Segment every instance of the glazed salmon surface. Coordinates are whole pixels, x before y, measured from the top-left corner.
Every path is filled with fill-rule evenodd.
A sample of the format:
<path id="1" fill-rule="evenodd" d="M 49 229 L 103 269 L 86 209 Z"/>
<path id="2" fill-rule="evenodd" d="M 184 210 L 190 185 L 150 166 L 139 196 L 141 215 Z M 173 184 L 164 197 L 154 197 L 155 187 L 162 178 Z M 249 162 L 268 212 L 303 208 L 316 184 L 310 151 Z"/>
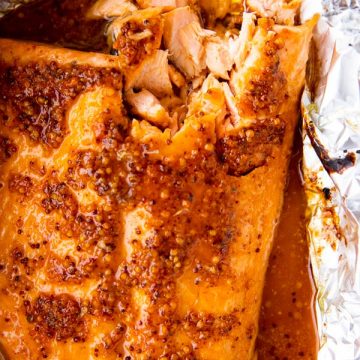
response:
<path id="1" fill-rule="evenodd" d="M 135 10 L 114 22 L 108 41 L 118 55 L 95 54 L 0 38 L 0 271 L 0 342 L 8 359 L 124 359 L 128 360 L 225 359 L 250 359 L 254 358 L 260 305 L 268 260 L 281 208 L 294 131 L 298 118 L 299 99 L 304 82 L 309 43 L 316 18 L 302 25 L 278 25 L 271 18 L 257 18 L 255 14 L 245 14 L 241 32 L 231 39 L 217 38 L 215 31 L 203 29 L 192 6 Z M 209 41 L 213 55 L 217 44 L 229 52 L 213 66 L 226 68 L 213 75 L 206 59 Z M 164 36 L 172 50 L 163 49 Z M 171 22 L 181 18 L 185 24 Z"/>

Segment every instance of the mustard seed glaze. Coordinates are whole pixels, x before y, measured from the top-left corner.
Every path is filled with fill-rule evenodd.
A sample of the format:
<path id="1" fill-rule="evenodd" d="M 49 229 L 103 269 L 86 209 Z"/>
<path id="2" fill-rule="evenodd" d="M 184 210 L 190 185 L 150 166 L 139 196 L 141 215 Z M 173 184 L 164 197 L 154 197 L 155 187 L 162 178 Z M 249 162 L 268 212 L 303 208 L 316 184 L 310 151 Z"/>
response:
<path id="1" fill-rule="evenodd" d="M 208 341 L 230 335 L 233 328 L 242 326 L 238 317 L 248 309 L 239 308 L 228 314 L 217 316 L 204 312 L 189 312 L 181 317 L 177 311 L 176 281 L 183 275 L 185 262 L 191 262 L 194 285 L 213 287 L 225 278 L 231 283 L 233 277 L 229 264 L 229 245 L 235 234 L 234 208 L 239 205 L 234 194 L 239 190 L 228 176 L 241 164 L 240 174 L 264 164 L 263 156 L 254 164 L 245 157 L 242 164 L 232 163 L 230 145 L 228 159 L 222 158 L 221 151 L 226 150 L 226 144 L 217 145 L 218 156 L 211 147 L 194 150 L 172 164 L 150 158 L 147 145 L 137 143 L 128 134 L 128 118 L 121 106 L 115 110 L 109 107 L 105 109 L 92 129 L 96 138 L 94 149 L 88 150 L 72 148 L 62 178 L 58 172 L 34 161 L 29 165 L 35 175 L 12 173 L 6 186 L 21 204 L 32 201 L 40 206 L 39 219 L 46 219 L 46 232 L 72 241 L 76 250 L 72 255 L 60 256 L 53 251 L 49 235 L 36 242 L 31 242 L 31 234 L 24 232 L 23 218 L 19 217 L 16 222 L 18 236 L 27 238 L 18 243 L 28 243 L 31 255 L 24 245 L 14 243 L 8 264 L 0 262 L 0 272 L 6 275 L 9 292 L 22 300 L 22 311 L 43 359 L 51 356 L 51 341 L 84 343 L 89 336 L 87 324 L 96 319 L 110 323 L 112 328 L 94 347 L 92 355 L 116 354 L 119 358 L 132 359 L 128 354 L 156 354 L 153 341 L 164 343 L 164 359 L 194 359 L 196 347 Z M 122 91 L 122 76 L 113 69 L 99 69 L 79 65 L 61 66 L 54 62 L 50 66 L 34 65 L 13 68 L 0 64 L 0 122 L 5 129 L 18 130 L 30 146 L 39 146 L 53 152 L 62 145 L 67 131 L 63 112 L 78 96 L 91 92 L 95 86 L 107 86 L 115 92 Z M 273 271 L 274 259 L 270 264 L 271 279 L 265 285 L 258 351 L 261 359 L 315 359 L 315 336 L 311 314 L 312 294 L 309 281 L 307 261 L 287 261 L 283 260 L 289 276 Z M 84 22 L 83 13 L 92 1 L 76 0 L 38 2 L 20 9 L 0 20 L 0 36 L 23 38 L 84 49 L 105 50 L 102 22 Z M 61 289 L 62 284 L 78 284 L 93 280 L 99 284 L 87 298 L 76 298 L 68 293 L 43 292 L 34 299 L 29 295 L 35 286 L 32 273 L 43 268 L 47 277 Z M 124 259 L 122 246 L 118 240 L 125 230 L 119 215 L 141 207 L 148 213 L 151 231 L 145 234 L 140 226 L 134 229 L 129 255 Z M 299 280 L 299 272 L 303 278 L 302 300 L 306 306 L 306 314 L 301 320 L 266 310 L 268 301 L 274 301 L 268 292 L 279 295 L 275 299 L 280 308 L 295 313 L 298 301 L 289 301 L 289 293 L 280 290 L 284 288 L 293 289 Z M 146 309 L 151 316 L 145 325 L 141 320 L 126 316 L 137 312 L 131 299 L 135 291 L 143 292 L 151 300 Z M 286 213 L 304 233 L 303 202 L 302 195 L 290 195 L 284 204 L 297 209 L 294 215 L 289 209 Z M 18 151 L 9 134 L 0 138 L 0 163 L 8 161 Z M 102 200 L 97 203 L 79 204 L 75 195 L 89 185 Z M 262 134 L 269 144 L 281 144 L 284 126 L 275 119 L 271 132 Z M 175 343 L 171 335 L 181 326 L 192 341 L 192 348 Z M 256 244 L 244 245 L 244 249 L 261 257 L 261 233 Z M 282 241 L 289 243 L 300 238 L 292 236 L 292 229 L 285 230 L 281 224 Z M 253 324 L 245 329 L 247 341 L 254 339 L 256 329 Z M 298 258 L 307 259 L 307 247 L 302 241 L 297 254 Z M 283 345 L 286 337 L 297 337 L 299 347 L 292 342 L 292 348 Z M 134 332 L 133 340 L 127 351 L 125 335 L 126 330 Z M 10 123 L 6 104 L 10 104 L 16 115 Z M 285 331 L 271 331 L 268 324 L 276 324 L 276 328 Z M 279 252 L 275 241 L 273 257 Z M 296 193 L 301 194 L 301 188 L 297 182 Z M 265 143 L 262 154 L 268 155 Z M 271 339 L 271 343 L 264 341 L 264 337 Z M 42 26 L 36 25 L 40 17 Z M 251 279 L 244 279 L 245 286 Z"/>
<path id="2" fill-rule="evenodd" d="M 111 317 L 125 328 L 141 328 L 142 324 L 126 320 L 125 313 L 130 311 L 129 293 L 140 287 L 152 300 L 148 311 L 153 314 L 148 330 L 132 347 L 136 353 L 151 351 L 151 340 L 158 336 L 166 342 L 165 352 L 184 359 L 194 358 L 191 350 L 183 351 L 166 338 L 181 323 L 185 323 L 186 332 L 198 343 L 205 342 L 209 334 L 220 337 L 230 331 L 239 321 L 235 313 L 247 310 L 238 308 L 233 314 L 218 317 L 188 313 L 184 318 L 175 317 L 176 303 L 168 301 L 175 298 L 175 280 L 182 275 L 183 259 L 192 259 L 195 286 L 203 282 L 214 287 L 219 280 L 219 273 L 231 278 L 227 263 L 227 245 L 232 239 L 234 230 L 230 224 L 235 223 L 232 214 L 233 201 L 232 194 L 237 191 L 227 178 L 228 166 L 220 163 L 214 151 L 194 150 L 173 165 L 149 159 L 147 146 L 138 144 L 129 137 L 121 124 L 126 123 L 125 115 L 117 117 L 105 109 L 101 123 L 95 126 L 94 133 L 101 150 L 73 150 L 67 164 L 66 181 L 59 181 L 56 170 L 48 171 L 46 176 L 35 183 L 29 176 L 15 174 L 10 177 L 8 185 L 10 192 L 17 193 L 22 202 L 26 202 L 34 186 L 41 191 L 40 205 L 45 215 L 60 214 L 60 220 L 46 226 L 52 231 L 72 239 L 80 256 L 83 250 L 98 255 L 78 263 L 69 256 L 61 258 L 52 253 L 46 242 L 35 246 L 39 254 L 31 259 L 23 256 L 23 251 L 14 245 L 12 266 L 5 269 L 13 291 L 23 299 L 23 307 L 34 337 L 39 339 L 43 356 L 47 355 L 47 341 L 55 337 L 57 341 L 86 339 L 85 318 L 93 316 Z M 93 84 L 111 86 L 115 91 L 121 88 L 116 72 L 73 66 L 69 68 L 53 63 L 49 68 L 36 65 L 15 69 L 3 67 L 0 91 L 2 102 L 2 126 L 23 131 L 32 143 L 60 147 L 65 130 L 63 126 L 64 112 L 54 118 L 57 109 L 61 111 L 78 95 L 90 91 Z M 118 238 L 123 229 L 117 221 L 117 214 L 141 206 L 151 215 L 153 232 L 141 243 L 136 237 L 131 241 L 135 250 L 130 258 L 122 262 L 115 261 L 112 255 L 119 245 Z M 85 305 L 77 302 L 71 294 L 42 293 L 33 303 L 26 296 L 33 286 L 30 275 L 40 266 L 45 267 L 50 280 L 60 283 L 78 283 L 90 277 L 100 282 L 91 302 Z M 80 209 L 73 192 L 83 188 L 87 183 L 108 203 L 104 207 L 94 204 L 91 209 Z M 122 356 L 122 344 L 118 350 L 112 340 L 105 347 Z M 7 111 L 9 103 L 16 112 L 12 122 Z M 56 142 L 51 142 L 51 133 L 58 130 Z M 254 328 L 248 328 L 249 339 L 254 336 Z M 142 231 L 139 227 L 135 233 L 140 236 Z"/>
<path id="3" fill-rule="evenodd" d="M 65 125 L 65 110 L 69 104 L 73 100 L 82 92 L 98 85 L 108 84 L 118 90 L 121 89 L 122 75 L 117 70 L 92 68 L 82 65 L 60 66 L 54 61 L 50 65 L 36 64 L 10 67 L 0 63 L 0 114 L 0 118 L 8 127 L 16 127 L 23 131 L 27 132 L 32 140 L 42 142 L 52 147 L 58 147 L 63 139 L 66 130 Z M 11 107 L 16 114 L 13 123 L 8 123 L 8 116 L 5 112 L 5 107 Z"/>

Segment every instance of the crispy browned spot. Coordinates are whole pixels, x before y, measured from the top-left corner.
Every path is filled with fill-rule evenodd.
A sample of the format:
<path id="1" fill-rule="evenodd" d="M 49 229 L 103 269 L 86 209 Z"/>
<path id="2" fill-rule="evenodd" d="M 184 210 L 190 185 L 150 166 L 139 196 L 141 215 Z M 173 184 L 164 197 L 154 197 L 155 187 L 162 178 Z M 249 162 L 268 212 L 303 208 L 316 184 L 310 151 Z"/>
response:
<path id="1" fill-rule="evenodd" d="M 28 322 L 33 323 L 35 332 L 41 335 L 44 335 L 50 338 L 54 338 L 58 341 L 60 341 L 77 336 L 77 337 L 84 338 L 86 333 L 84 323 L 81 317 L 81 307 L 74 297 L 68 294 L 61 294 L 57 295 L 51 294 L 41 294 L 32 304 L 28 301 L 24 301 Z"/>
<path id="2" fill-rule="evenodd" d="M 47 214 L 56 209 L 61 210 L 64 215 L 65 219 L 68 219 L 75 216 L 77 212 L 78 205 L 75 199 L 70 190 L 66 184 L 62 182 L 58 182 L 54 179 L 50 179 L 45 182 L 43 189 L 43 191 L 46 195 L 46 196 L 41 203 L 44 209 Z"/>
<path id="3" fill-rule="evenodd" d="M 15 152 L 16 154 L 17 148 L 16 146 L 8 137 L 0 136 L 0 164 L 4 163 L 7 159 L 9 159 Z"/>
<path id="4" fill-rule="evenodd" d="M 19 193 L 24 195 L 27 196 L 29 195 L 33 186 L 33 182 L 31 178 L 32 177 L 22 175 L 20 174 L 14 174 L 10 176 L 8 187 L 9 186 L 10 191 Z"/>
<path id="5" fill-rule="evenodd" d="M 239 176 L 245 175 L 257 168 L 264 165 L 267 159 L 271 154 L 273 146 L 282 143 L 285 129 L 285 124 L 278 119 L 261 121 L 252 128 L 246 129 L 242 134 L 235 136 L 227 136 L 218 140 L 216 145 L 216 149 L 220 160 L 228 165 L 228 172 L 230 175 Z"/>

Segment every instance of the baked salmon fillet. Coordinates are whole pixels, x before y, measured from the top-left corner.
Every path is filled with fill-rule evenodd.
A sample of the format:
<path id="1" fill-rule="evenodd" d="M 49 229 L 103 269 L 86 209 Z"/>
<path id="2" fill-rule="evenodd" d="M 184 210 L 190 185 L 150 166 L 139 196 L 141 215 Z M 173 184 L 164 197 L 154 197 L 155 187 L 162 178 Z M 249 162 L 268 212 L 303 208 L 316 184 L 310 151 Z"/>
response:
<path id="1" fill-rule="evenodd" d="M 316 18 L 300 26 L 278 25 L 270 18 L 258 18 L 252 13 L 244 13 L 242 29 L 229 39 L 201 27 L 197 13 L 190 7 L 137 9 L 112 23 L 108 37 L 116 55 L 95 54 L 0 38 L 0 272 L 0 344 L 7 359 L 124 359 L 128 360 L 225 359 L 250 359 L 254 357 L 264 277 L 281 208 L 294 131 L 298 118 L 299 97 L 303 86 L 310 39 Z"/>

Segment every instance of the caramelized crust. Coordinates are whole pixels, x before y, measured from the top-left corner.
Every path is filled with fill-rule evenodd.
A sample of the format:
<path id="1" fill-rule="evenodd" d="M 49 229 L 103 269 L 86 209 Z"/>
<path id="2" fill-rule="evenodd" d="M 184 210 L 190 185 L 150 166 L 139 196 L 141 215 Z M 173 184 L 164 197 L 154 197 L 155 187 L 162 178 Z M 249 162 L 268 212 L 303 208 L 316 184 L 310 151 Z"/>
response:
<path id="1" fill-rule="evenodd" d="M 0 164 L 1 164 L 11 157 L 17 151 L 17 147 L 15 145 L 9 138 L 2 136 L 0 136 Z"/>
<path id="2" fill-rule="evenodd" d="M 84 340 L 85 336 L 83 326 L 83 322 L 80 316 L 81 314 L 81 309 L 79 304 L 73 296 L 66 294 L 52 295 L 44 294 L 40 294 L 33 304 L 32 304 L 25 300 L 24 303 L 27 320 L 30 324 L 34 324 L 35 333 L 42 334 L 48 338 L 58 341 L 63 341 L 67 339 L 72 338 L 76 341 Z"/>
<path id="3" fill-rule="evenodd" d="M 216 149 L 220 160 L 228 165 L 228 172 L 230 175 L 243 176 L 257 168 L 266 164 L 268 158 L 272 153 L 273 146 L 282 144 L 285 132 L 285 122 L 277 118 L 273 120 L 266 119 L 257 121 L 252 127 L 242 129 L 237 135 L 228 135 L 219 139 L 216 145 Z"/>
<path id="4" fill-rule="evenodd" d="M 0 63 L 0 93 L 7 95 L 0 100 L 0 117 L 7 127 L 15 127 L 27 133 L 32 140 L 42 142 L 52 147 L 59 147 L 66 133 L 65 112 L 70 103 L 81 93 L 95 87 L 107 84 L 118 91 L 121 87 L 121 74 L 115 70 L 111 69 L 92 68 L 84 65 L 76 65 L 76 62 L 60 67 L 55 61 L 48 64 L 30 63 L 21 67 Z M 11 110 L 11 120 L 8 114 Z"/>

